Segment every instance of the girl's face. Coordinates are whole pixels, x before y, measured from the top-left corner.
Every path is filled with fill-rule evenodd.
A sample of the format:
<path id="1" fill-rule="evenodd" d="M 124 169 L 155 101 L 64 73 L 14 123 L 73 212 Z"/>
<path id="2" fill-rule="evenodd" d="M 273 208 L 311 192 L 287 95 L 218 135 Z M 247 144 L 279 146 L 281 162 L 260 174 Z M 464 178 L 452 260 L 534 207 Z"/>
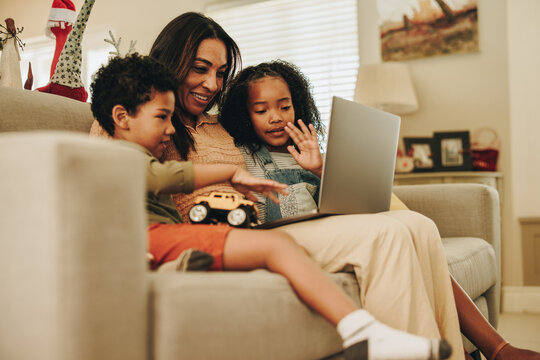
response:
<path id="1" fill-rule="evenodd" d="M 224 77 L 228 68 L 227 59 L 227 50 L 225 45 L 220 39 L 207 39 L 202 41 L 199 47 L 193 64 L 187 76 L 179 87 L 178 92 L 179 105 L 182 110 L 192 115 L 197 116 L 203 113 L 207 106 L 212 100 L 222 89 Z"/>
<path id="2" fill-rule="evenodd" d="M 289 144 L 289 136 L 284 129 L 285 125 L 289 122 L 294 123 L 295 115 L 291 94 L 288 85 L 282 78 L 276 77 L 266 77 L 253 81 L 249 85 L 247 107 L 255 131 L 260 140 L 272 151 L 278 151 L 287 152 L 286 146 Z"/>

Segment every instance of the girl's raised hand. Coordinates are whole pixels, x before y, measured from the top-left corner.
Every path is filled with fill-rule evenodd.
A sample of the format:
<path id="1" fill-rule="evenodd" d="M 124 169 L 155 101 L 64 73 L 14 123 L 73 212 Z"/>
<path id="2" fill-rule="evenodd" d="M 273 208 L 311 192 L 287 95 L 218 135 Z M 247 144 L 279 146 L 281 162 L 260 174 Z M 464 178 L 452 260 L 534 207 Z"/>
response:
<path id="1" fill-rule="evenodd" d="M 257 197 L 251 192 L 254 191 L 260 193 L 275 202 L 280 203 L 274 192 L 284 195 L 288 195 L 288 192 L 286 191 L 287 185 L 272 180 L 255 177 L 245 170 L 241 168 L 238 168 L 230 179 L 230 181 L 234 188 L 246 196 L 249 200 L 258 201 Z"/>
<path id="2" fill-rule="evenodd" d="M 317 176 L 321 177 L 322 173 L 323 161 L 318 144 L 316 131 L 312 124 L 309 124 L 309 130 L 306 126 L 303 121 L 298 119 L 299 128 L 289 121 L 285 127 L 285 130 L 297 146 L 298 150 L 297 150 L 291 145 L 287 147 L 288 150 L 300 166 L 306 170 L 313 172 Z"/>

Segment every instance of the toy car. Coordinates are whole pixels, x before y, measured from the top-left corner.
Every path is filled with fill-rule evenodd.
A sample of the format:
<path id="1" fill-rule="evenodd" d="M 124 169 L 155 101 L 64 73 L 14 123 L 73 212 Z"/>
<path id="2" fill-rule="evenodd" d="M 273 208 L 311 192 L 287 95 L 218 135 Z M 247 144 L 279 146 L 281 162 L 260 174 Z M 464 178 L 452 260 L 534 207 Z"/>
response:
<path id="1" fill-rule="evenodd" d="M 240 195 L 234 193 L 220 192 L 212 192 L 207 196 L 198 196 L 195 200 L 195 204 L 190 210 L 188 214 L 190 221 L 195 224 L 225 222 L 234 227 L 247 227 L 258 222 L 258 211 L 254 202 L 246 199 Z"/>

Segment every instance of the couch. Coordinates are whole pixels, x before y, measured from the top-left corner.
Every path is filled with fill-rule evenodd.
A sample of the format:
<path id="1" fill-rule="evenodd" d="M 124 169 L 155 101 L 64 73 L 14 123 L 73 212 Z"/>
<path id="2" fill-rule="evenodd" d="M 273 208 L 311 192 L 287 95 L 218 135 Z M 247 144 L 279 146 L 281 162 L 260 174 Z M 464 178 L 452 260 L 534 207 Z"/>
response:
<path id="1" fill-rule="evenodd" d="M 332 326 L 300 302 L 283 277 L 264 271 L 213 273 L 149 273 L 145 264 L 144 169 L 141 154 L 113 142 L 87 137 L 92 121 L 89 105 L 54 95 L 0 87 L 0 302 L 0 359 L 104 360 L 113 359 L 316 359 L 340 350 L 340 339 Z M 490 187 L 475 184 L 395 186 L 394 191 L 408 207 L 433 219 L 439 227 L 451 272 L 493 326 L 497 326 L 500 291 L 500 215 L 498 194 Z M 358 288 L 353 276 L 347 272 L 330 275 L 358 303 Z"/>

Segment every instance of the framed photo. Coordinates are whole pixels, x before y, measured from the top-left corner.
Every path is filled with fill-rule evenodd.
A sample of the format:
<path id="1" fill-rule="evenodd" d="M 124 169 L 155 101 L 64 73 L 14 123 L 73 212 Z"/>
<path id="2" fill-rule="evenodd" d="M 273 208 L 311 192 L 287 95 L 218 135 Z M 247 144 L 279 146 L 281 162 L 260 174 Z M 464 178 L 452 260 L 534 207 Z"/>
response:
<path id="1" fill-rule="evenodd" d="M 413 172 L 419 172 L 434 171 L 436 167 L 436 163 L 434 160 L 434 139 L 425 137 L 404 137 L 405 153 L 413 158 L 414 168 Z"/>
<path id="2" fill-rule="evenodd" d="M 437 168 L 442 171 L 470 171 L 472 168 L 470 152 L 470 135 L 469 131 L 461 131 L 457 132 L 435 132 L 434 135 L 435 143 L 434 154 Z"/>

